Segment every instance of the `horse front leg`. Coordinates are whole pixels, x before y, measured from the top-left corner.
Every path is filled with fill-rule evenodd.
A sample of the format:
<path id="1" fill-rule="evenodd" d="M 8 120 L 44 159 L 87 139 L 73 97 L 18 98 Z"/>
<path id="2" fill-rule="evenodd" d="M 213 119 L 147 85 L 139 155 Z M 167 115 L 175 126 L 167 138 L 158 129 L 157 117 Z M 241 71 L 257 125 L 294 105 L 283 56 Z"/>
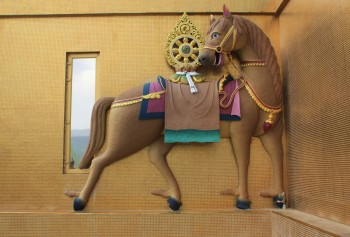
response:
<path id="1" fill-rule="evenodd" d="M 233 122 L 236 124 L 231 124 L 230 130 L 231 142 L 238 170 L 238 184 L 237 188 L 229 188 L 219 193 L 222 195 L 230 195 L 237 196 L 236 207 L 240 209 L 250 209 L 250 202 L 248 190 L 248 169 L 250 161 L 250 149 L 251 137 L 246 134 L 251 134 L 246 131 L 242 131 L 242 125 L 238 125 L 238 122 Z"/>
<path id="2" fill-rule="evenodd" d="M 266 197 L 273 197 L 273 203 L 276 208 L 283 208 L 285 204 L 285 199 L 283 179 L 283 149 L 282 140 L 283 126 L 281 118 L 276 125 L 272 130 L 265 134 L 259 137 L 261 141 L 263 146 L 268 153 L 271 159 L 273 168 L 274 178 L 274 189 L 266 191 L 260 193 L 261 196 Z"/>
<path id="3" fill-rule="evenodd" d="M 161 136 L 154 142 L 150 145 L 149 150 L 149 158 L 151 163 L 158 169 L 165 179 L 168 185 L 169 185 L 169 189 L 165 190 L 157 190 L 152 192 L 152 194 L 166 198 L 169 206 L 173 211 L 179 210 L 182 204 L 181 201 L 181 194 L 179 186 L 177 181 L 175 177 L 168 164 L 166 157 L 174 145 L 175 144 L 169 143 L 164 143 L 164 136 Z"/>
<path id="4" fill-rule="evenodd" d="M 231 141 L 233 149 L 237 164 L 238 172 L 238 188 L 235 190 L 227 190 L 226 192 L 222 192 L 222 194 L 230 194 L 238 197 L 236 203 L 236 207 L 240 209 L 250 209 L 250 202 L 248 190 L 248 169 L 250 161 L 250 150 L 251 136 L 235 136 L 231 137 Z"/>

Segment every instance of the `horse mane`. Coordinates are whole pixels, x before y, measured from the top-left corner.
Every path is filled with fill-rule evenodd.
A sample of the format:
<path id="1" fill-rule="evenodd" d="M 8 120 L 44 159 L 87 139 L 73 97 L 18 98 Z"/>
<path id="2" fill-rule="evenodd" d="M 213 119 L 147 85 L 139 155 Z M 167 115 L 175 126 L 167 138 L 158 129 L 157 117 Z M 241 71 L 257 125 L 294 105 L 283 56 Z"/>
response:
<path id="1" fill-rule="evenodd" d="M 239 16 L 233 16 L 238 22 L 239 25 L 236 27 L 240 27 L 247 32 L 249 42 L 257 53 L 260 59 L 264 60 L 267 67 L 271 74 L 274 88 L 276 95 L 278 99 L 282 100 L 282 90 L 280 70 L 274 48 L 272 46 L 270 40 L 266 35 L 256 24 L 249 20 Z"/>

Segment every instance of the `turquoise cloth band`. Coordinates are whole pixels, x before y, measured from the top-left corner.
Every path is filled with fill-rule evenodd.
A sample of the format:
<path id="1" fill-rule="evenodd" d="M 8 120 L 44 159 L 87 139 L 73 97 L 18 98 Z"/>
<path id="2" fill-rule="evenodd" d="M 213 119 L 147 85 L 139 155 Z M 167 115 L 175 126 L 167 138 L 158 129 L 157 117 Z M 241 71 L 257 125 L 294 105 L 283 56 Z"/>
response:
<path id="1" fill-rule="evenodd" d="M 178 142 L 182 143 L 195 142 L 203 143 L 208 142 L 220 142 L 220 130 L 197 130 L 193 129 L 179 130 L 175 130 L 165 129 L 164 136 L 165 134 L 165 143 L 174 143 Z"/>

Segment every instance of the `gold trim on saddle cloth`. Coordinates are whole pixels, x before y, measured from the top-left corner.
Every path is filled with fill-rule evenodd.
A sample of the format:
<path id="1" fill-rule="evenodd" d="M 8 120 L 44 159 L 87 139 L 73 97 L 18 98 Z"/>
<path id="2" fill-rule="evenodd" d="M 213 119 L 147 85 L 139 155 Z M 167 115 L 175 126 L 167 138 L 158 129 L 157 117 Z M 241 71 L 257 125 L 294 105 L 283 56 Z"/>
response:
<path id="1" fill-rule="evenodd" d="M 189 84 L 188 80 L 185 74 L 175 73 L 177 74 L 173 74 L 168 80 L 174 83 L 185 84 Z M 199 75 L 192 75 L 191 78 L 192 78 L 194 83 L 199 83 L 204 82 L 206 78 L 198 74 Z"/>
<path id="2" fill-rule="evenodd" d="M 222 92 L 224 87 L 224 83 L 228 78 L 228 74 L 224 74 L 223 76 L 219 81 L 218 88 L 219 92 Z"/>
<path id="3" fill-rule="evenodd" d="M 228 81 L 229 74 L 224 74 L 222 78 L 219 81 L 218 87 L 219 93 L 219 95 L 223 95 L 224 96 L 220 99 L 219 103 L 221 107 L 226 109 L 227 108 L 231 105 L 235 97 L 235 96 L 239 91 L 241 89 L 245 86 L 244 80 L 242 78 L 238 79 L 241 81 L 241 84 L 236 88 L 234 90 L 231 94 L 229 100 L 225 105 L 224 102 L 228 96 L 226 92 L 224 90 L 224 84 L 227 79 Z"/>
<path id="4" fill-rule="evenodd" d="M 118 100 L 113 102 L 111 108 L 123 107 L 135 104 L 140 103 L 145 99 L 160 99 L 161 95 L 165 93 L 165 91 L 158 91 L 160 92 L 156 92 L 141 96 L 128 99 L 122 100 Z"/>
<path id="5" fill-rule="evenodd" d="M 188 84 L 190 88 L 191 93 L 193 94 L 198 93 L 198 89 L 197 88 L 195 85 L 195 83 L 199 83 L 204 81 L 205 79 L 205 77 L 203 77 L 198 73 L 194 71 L 190 72 L 189 72 L 183 71 L 185 72 L 177 72 L 169 79 L 167 79 L 171 82 L 181 84 Z"/>

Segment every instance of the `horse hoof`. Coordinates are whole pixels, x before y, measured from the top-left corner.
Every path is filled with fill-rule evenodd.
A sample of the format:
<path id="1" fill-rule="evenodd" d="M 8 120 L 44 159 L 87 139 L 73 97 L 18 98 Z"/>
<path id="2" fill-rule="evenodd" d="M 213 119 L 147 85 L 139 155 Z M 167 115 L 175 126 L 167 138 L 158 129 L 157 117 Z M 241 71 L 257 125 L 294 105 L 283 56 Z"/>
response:
<path id="1" fill-rule="evenodd" d="M 75 198 L 74 201 L 73 205 L 74 211 L 82 211 L 85 207 L 85 203 L 79 198 Z"/>
<path id="2" fill-rule="evenodd" d="M 280 195 L 275 195 L 273 198 L 273 204 L 275 208 L 284 209 L 285 207 L 286 202 L 285 198 L 285 194 L 283 193 Z"/>
<path id="3" fill-rule="evenodd" d="M 251 201 L 249 200 L 237 199 L 236 203 L 236 207 L 239 209 L 246 210 L 250 209 L 250 207 Z"/>
<path id="4" fill-rule="evenodd" d="M 170 197 L 167 201 L 169 206 L 171 210 L 176 211 L 178 211 L 182 205 L 182 203 L 176 199 L 172 197 Z"/>

